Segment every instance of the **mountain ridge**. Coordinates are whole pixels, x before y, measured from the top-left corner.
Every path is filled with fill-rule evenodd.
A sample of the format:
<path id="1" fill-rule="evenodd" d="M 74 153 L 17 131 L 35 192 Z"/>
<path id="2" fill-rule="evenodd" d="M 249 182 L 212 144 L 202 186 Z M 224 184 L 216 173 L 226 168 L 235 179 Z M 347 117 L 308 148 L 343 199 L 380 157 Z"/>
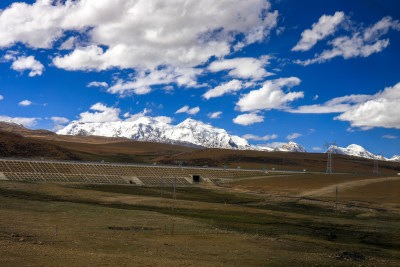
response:
<path id="1" fill-rule="evenodd" d="M 235 135 L 231 135 L 224 129 L 218 128 L 203 122 L 189 118 L 176 125 L 170 124 L 149 116 L 143 116 L 133 121 L 95 122 L 84 122 L 74 121 L 56 133 L 60 135 L 92 136 L 117 137 L 131 139 L 131 140 L 183 145 L 201 148 L 216 148 L 240 150 L 253 150 L 270 152 L 274 151 L 281 152 L 292 152 L 307 153 L 306 149 L 301 145 L 291 141 L 278 147 L 271 147 L 267 145 L 252 145 L 244 138 Z M 382 156 L 373 154 L 361 146 L 356 144 L 352 144 L 344 148 L 336 146 L 329 147 L 325 153 L 330 152 L 334 154 L 339 154 L 364 158 L 388 161 L 400 162 L 400 156 L 395 155 L 389 159 Z"/>
<path id="2" fill-rule="evenodd" d="M 3 147 L 13 147 L 8 155 L 4 153 L 3 157 L 14 157 L 56 159 L 115 162 L 154 164 L 169 164 L 176 165 L 181 161 L 184 165 L 197 166 L 215 166 L 222 167 L 226 165 L 230 168 L 235 168 L 239 166 L 252 169 L 269 168 L 288 170 L 298 170 L 325 171 L 327 155 L 323 153 L 289 153 L 279 148 L 270 148 L 263 150 L 242 150 L 211 148 L 199 148 L 152 142 L 138 141 L 125 138 L 94 136 L 50 135 L 44 130 L 32 130 L 25 128 L 13 128 L 10 137 L 0 132 L 0 137 L 4 136 Z M 337 155 L 334 160 L 335 171 L 342 172 L 352 172 L 357 171 L 366 173 L 373 170 L 374 160 L 344 155 Z M 379 164 L 380 169 L 385 172 L 396 173 L 400 172 L 399 161 L 387 161 Z M 52 153 L 59 150 L 57 146 L 69 154 L 65 157 Z M 24 146 L 25 143 L 40 143 L 40 149 L 36 146 Z M 46 149 L 49 145 L 55 148 L 50 150 Z M 11 125 L 5 125 L 7 129 Z"/>
<path id="3" fill-rule="evenodd" d="M 82 122 L 76 121 L 72 122 L 64 128 L 58 131 L 57 134 L 62 135 L 88 136 L 93 135 L 111 137 L 122 137 L 138 141 L 147 141 L 163 143 L 189 145 L 197 147 L 230 149 L 243 150 L 275 151 L 286 152 L 307 152 L 305 148 L 298 144 L 291 141 L 279 147 L 274 148 L 260 145 L 252 145 L 245 139 L 236 135 L 231 135 L 224 129 L 218 128 L 206 123 L 189 118 L 176 125 L 169 124 L 151 117 L 144 116 L 132 121 L 127 121 L 105 122 L 101 123 L 93 122 Z"/>
<path id="4" fill-rule="evenodd" d="M 70 135 L 94 135 L 112 137 L 123 137 L 134 140 L 141 141 L 150 141 L 164 143 L 185 143 L 203 147 L 212 148 L 247 149 L 251 147 L 247 140 L 238 136 L 230 135 L 224 129 L 220 129 L 204 123 L 189 118 L 175 126 L 149 117 L 144 116 L 134 121 L 125 121 L 98 123 L 92 123 L 72 122 L 63 129 L 57 131 L 57 134 Z"/>

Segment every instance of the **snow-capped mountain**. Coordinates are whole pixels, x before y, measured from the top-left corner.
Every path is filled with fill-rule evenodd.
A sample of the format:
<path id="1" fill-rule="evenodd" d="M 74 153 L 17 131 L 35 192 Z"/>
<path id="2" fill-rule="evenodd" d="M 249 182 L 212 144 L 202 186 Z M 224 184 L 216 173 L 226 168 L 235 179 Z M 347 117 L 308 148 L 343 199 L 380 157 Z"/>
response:
<path id="1" fill-rule="evenodd" d="M 279 146 L 278 147 L 274 146 L 266 145 L 254 145 L 250 148 L 253 150 L 264 151 L 271 152 L 275 151 L 284 152 L 307 152 L 306 149 L 302 146 L 294 142 L 290 141 L 290 142 L 282 144 Z"/>
<path id="2" fill-rule="evenodd" d="M 352 144 L 344 148 L 336 146 L 330 146 L 326 152 L 326 153 L 330 152 L 334 154 L 342 154 L 352 156 L 360 157 L 370 159 L 387 160 L 386 158 L 380 155 L 375 155 L 364 148 L 362 146 L 354 144 Z"/>
<path id="3" fill-rule="evenodd" d="M 95 123 L 94 122 L 86 123 L 75 121 L 58 131 L 57 134 L 67 135 L 88 136 L 93 135 L 109 137 L 122 137 L 139 141 L 145 141 L 165 143 L 193 145 L 210 148 L 219 148 L 245 150 L 273 151 L 292 152 L 307 152 L 304 147 L 294 142 L 290 142 L 276 147 L 271 147 L 267 145 L 250 145 L 247 140 L 238 136 L 228 134 L 226 130 L 217 128 L 203 122 L 194 120 L 189 118 L 177 125 L 173 125 L 151 117 L 144 116 L 134 121 L 122 121 Z M 400 156 L 394 156 L 390 159 L 386 159 L 385 157 L 371 153 L 361 146 L 353 144 L 345 148 L 335 146 L 331 146 L 326 152 L 330 151 L 335 154 L 340 154 L 361 157 L 369 159 L 387 160 L 400 162 Z"/>
<path id="4" fill-rule="evenodd" d="M 390 161 L 400 162 L 400 155 L 395 155 L 391 158 L 387 160 Z"/>
<path id="5" fill-rule="evenodd" d="M 252 150 L 256 150 L 261 151 L 271 152 L 275 150 L 276 149 L 266 145 L 252 145 L 250 149 Z"/>
<path id="6" fill-rule="evenodd" d="M 302 146 L 294 142 L 291 141 L 286 144 L 285 144 L 280 147 L 275 149 L 275 151 L 292 152 L 301 152 L 305 153 L 307 152 L 305 148 Z"/>
<path id="7" fill-rule="evenodd" d="M 149 141 L 153 142 L 189 144 L 211 148 L 221 148 L 247 150 L 252 147 L 245 139 L 238 136 L 228 134 L 226 130 L 217 128 L 203 122 L 194 120 L 189 118 L 177 125 L 168 124 L 151 117 L 144 116 L 134 121 L 123 121 L 96 123 L 85 123 L 74 121 L 63 129 L 59 130 L 56 134 L 69 135 L 75 135 L 86 136 L 93 135 L 111 137 L 123 137 L 140 141 Z"/>

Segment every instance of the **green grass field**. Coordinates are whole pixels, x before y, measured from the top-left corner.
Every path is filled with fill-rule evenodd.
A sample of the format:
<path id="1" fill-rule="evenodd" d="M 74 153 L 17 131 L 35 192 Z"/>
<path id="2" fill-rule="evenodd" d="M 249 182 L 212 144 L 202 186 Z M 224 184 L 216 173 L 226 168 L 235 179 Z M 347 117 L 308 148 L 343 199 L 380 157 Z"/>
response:
<path id="1" fill-rule="evenodd" d="M 177 188 L 176 193 L 175 210 L 172 211 L 172 188 L 144 187 L 117 185 L 73 184 L 0 182 L 0 266 L 231 266 L 308 266 L 312 265 L 333 266 L 400 266 L 400 207 L 397 203 L 399 194 L 384 198 L 386 190 L 395 190 L 399 184 L 398 180 L 389 181 L 392 187 L 385 186 L 384 180 L 368 184 L 356 183 L 370 178 L 361 176 L 339 176 L 295 175 L 288 177 L 268 177 L 261 179 L 239 179 L 214 186 L 209 185 Z M 325 188 L 350 182 L 351 186 L 344 187 L 339 196 L 338 211 L 335 214 L 335 195 Z M 319 192 L 319 194 L 302 196 L 310 192 Z"/>

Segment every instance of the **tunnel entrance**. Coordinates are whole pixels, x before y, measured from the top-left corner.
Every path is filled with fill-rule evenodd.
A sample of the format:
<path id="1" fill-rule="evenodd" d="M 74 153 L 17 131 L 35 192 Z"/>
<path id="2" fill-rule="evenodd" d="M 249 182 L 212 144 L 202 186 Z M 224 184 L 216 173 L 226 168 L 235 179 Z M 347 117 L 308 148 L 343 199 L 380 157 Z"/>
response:
<path id="1" fill-rule="evenodd" d="M 199 183 L 200 181 L 200 175 L 193 175 L 193 183 Z"/>

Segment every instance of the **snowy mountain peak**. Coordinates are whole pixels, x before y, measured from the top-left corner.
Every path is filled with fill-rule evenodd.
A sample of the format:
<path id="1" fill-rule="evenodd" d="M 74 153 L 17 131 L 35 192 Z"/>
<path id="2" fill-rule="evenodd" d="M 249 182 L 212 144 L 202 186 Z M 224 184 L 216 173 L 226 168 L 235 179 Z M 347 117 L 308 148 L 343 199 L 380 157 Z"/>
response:
<path id="1" fill-rule="evenodd" d="M 295 152 L 303 152 L 303 153 L 307 152 L 305 148 L 302 146 L 294 142 L 291 141 L 286 144 L 285 144 L 280 147 L 275 149 L 275 151 Z"/>
<path id="2" fill-rule="evenodd" d="M 366 149 L 359 145 L 355 144 L 350 144 L 347 148 L 347 149 L 351 149 L 357 151 L 355 150 L 362 151 L 366 151 Z"/>
<path id="3" fill-rule="evenodd" d="M 202 128 L 217 130 L 221 130 L 225 131 L 223 129 L 219 129 L 203 122 L 201 121 L 199 121 L 189 118 L 185 120 L 177 125 L 176 126 L 176 127 L 183 128 L 187 128 L 194 129 L 199 127 Z"/>
<path id="4" fill-rule="evenodd" d="M 387 159 L 382 156 L 374 155 L 374 154 L 368 151 L 363 147 L 359 145 L 355 144 L 352 144 L 344 148 L 336 146 L 330 146 L 326 152 L 326 153 L 330 152 L 334 154 L 340 154 L 365 158 L 370 159 L 374 159 L 385 160 Z"/>
<path id="5" fill-rule="evenodd" d="M 224 129 L 217 128 L 203 122 L 194 120 L 189 118 L 177 125 L 168 124 L 151 117 L 144 116 L 132 121 L 122 121 L 99 123 L 84 123 L 75 121 L 71 123 L 63 129 L 59 130 L 56 134 L 71 135 L 94 135 L 110 137 L 123 137 L 139 141 L 144 141 L 180 144 L 189 144 L 211 148 L 219 148 L 238 149 L 242 150 L 251 149 L 251 147 L 247 140 L 240 137 L 228 134 Z"/>
<path id="6" fill-rule="evenodd" d="M 387 160 L 391 161 L 400 162 L 400 155 L 395 155 L 389 159 Z"/>
<path id="7" fill-rule="evenodd" d="M 63 129 L 59 130 L 56 134 L 86 136 L 93 135 L 109 137 L 123 137 L 133 140 L 177 144 L 185 144 L 211 148 L 219 148 L 245 150 L 274 151 L 291 152 L 307 152 L 303 146 L 291 141 L 276 148 L 265 145 L 250 145 L 247 140 L 238 136 L 228 134 L 226 130 L 218 128 L 206 123 L 189 118 L 176 125 L 170 124 L 152 117 L 144 116 L 132 120 L 98 123 L 90 122 L 83 122 L 73 121 Z M 388 160 L 382 156 L 374 155 L 361 146 L 356 144 L 351 144 L 345 148 L 334 146 L 329 147 L 326 152 L 361 157 L 369 159 Z M 393 156 L 390 161 L 400 162 L 400 156 Z"/>
<path id="8" fill-rule="evenodd" d="M 154 124 L 152 125 L 166 124 L 166 123 L 162 121 L 152 117 L 146 116 L 142 116 L 138 118 L 130 121 L 131 120 L 127 120 L 124 122 L 135 122 L 137 124 Z M 120 121 L 120 123 L 123 123 L 123 121 Z"/>
<path id="9" fill-rule="evenodd" d="M 207 125 L 207 124 L 201 121 L 198 121 L 191 118 L 188 118 L 186 119 L 179 124 L 177 125 L 196 125 L 198 124 Z"/>

